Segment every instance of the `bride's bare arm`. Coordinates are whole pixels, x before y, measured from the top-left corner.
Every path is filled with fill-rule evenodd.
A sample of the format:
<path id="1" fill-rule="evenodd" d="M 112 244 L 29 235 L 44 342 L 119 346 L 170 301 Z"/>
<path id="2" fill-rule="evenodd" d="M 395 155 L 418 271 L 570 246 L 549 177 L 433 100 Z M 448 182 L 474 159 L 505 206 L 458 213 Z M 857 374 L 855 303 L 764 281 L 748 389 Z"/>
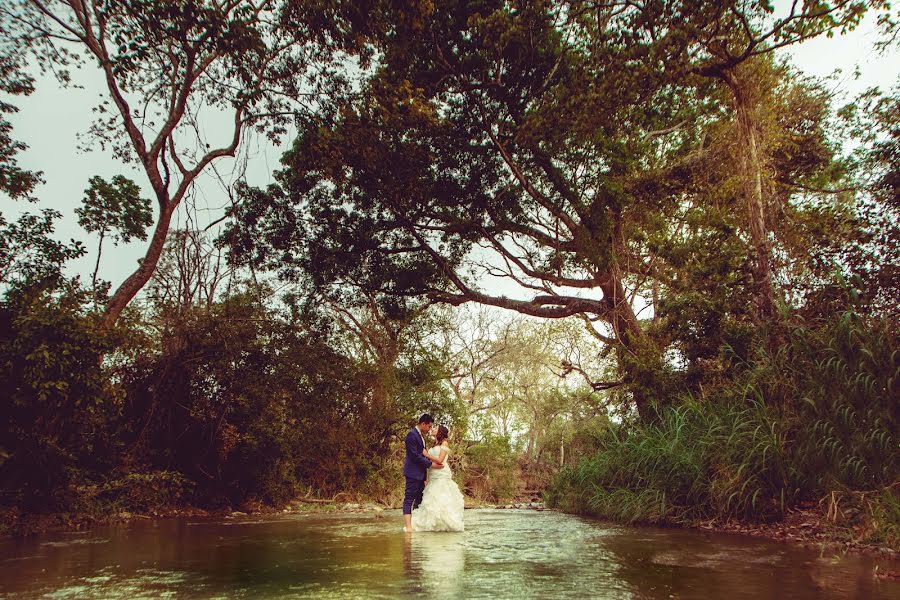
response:
<path id="1" fill-rule="evenodd" d="M 446 458 L 448 454 L 448 446 L 442 444 L 440 453 L 438 458 L 431 456 L 427 451 L 423 450 L 423 454 L 428 458 L 435 464 L 439 465 L 443 465 Z"/>
<path id="2" fill-rule="evenodd" d="M 436 458 L 432 456 L 425 450 L 421 453 L 427 458 L 432 461 L 433 464 L 438 465 L 443 465 L 443 460 L 446 453 L 442 452 L 440 457 Z"/>
<path id="3" fill-rule="evenodd" d="M 446 453 L 442 453 L 440 458 L 436 458 L 428 454 L 426 450 L 423 450 L 422 453 L 425 457 L 432 461 L 432 468 L 436 468 L 438 469 L 443 468 L 443 459 Z"/>

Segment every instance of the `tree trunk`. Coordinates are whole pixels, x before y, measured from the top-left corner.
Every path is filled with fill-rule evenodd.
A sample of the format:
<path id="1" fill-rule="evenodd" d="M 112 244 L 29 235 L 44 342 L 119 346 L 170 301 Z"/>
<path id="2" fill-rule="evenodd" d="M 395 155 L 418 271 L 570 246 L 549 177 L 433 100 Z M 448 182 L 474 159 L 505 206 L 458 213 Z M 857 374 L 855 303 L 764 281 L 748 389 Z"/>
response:
<path id="1" fill-rule="evenodd" d="M 128 277 L 119 287 L 107 303 L 103 323 L 106 328 L 112 328 L 121 313 L 138 292 L 142 289 L 151 278 L 161 255 L 168 235 L 171 218 L 174 212 L 175 205 L 169 204 L 162 208 L 148 249 L 143 260 L 141 260 L 137 270 Z"/>
<path id="2" fill-rule="evenodd" d="M 761 324 L 770 321 L 775 315 L 774 291 L 771 272 L 771 248 L 769 243 L 765 221 L 765 205 L 763 165 L 764 160 L 746 86 L 731 69 L 724 72 L 722 76 L 733 95 L 738 130 L 740 166 L 743 191 L 748 210 L 749 228 L 755 255 L 753 274 L 755 289 L 755 301 L 758 318 Z"/>
<path id="3" fill-rule="evenodd" d="M 601 278 L 601 288 L 604 298 L 611 310 L 607 319 L 613 329 L 615 338 L 619 343 L 617 349 L 619 364 L 623 374 L 623 380 L 629 384 L 635 407 L 642 421 L 649 422 L 655 417 L 652 405 L 654 400 L 649 393 L 654 387 L 655 376 L 652 367 L 648 369 L 645 364 L 661 365 L 662 356 L 650 357 L 646 355 L 657 351 L 656 346 L 643 331 L 631 305 L 628 301 L 620 278 L 615 273 L 610 273 Z M 642 360 L 634 360 L 638 356 Z"/>

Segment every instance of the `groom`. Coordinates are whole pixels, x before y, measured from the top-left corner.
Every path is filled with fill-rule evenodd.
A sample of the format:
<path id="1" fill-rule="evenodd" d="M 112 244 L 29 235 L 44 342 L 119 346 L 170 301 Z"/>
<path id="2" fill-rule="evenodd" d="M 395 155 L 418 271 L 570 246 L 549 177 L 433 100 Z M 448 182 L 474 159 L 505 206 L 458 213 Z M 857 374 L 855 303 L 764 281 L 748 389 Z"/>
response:
<path id="1" fill-rule="evenodd" d="M 442 464 L 434 464 L 422 454 L 425 448 L 424 434 L 430 431 L 434 420 L 430 414 L 426 413 L 419 418 L 418 424 L 409 431 L 405 439 L 406 455 L 403 470 L 406 482 L 403 506 L 404 523 L 406 532 L 412 532 L 411 514 L 413 509 L 421 503 L 424 489 L 427 468 L 443 468 Z"/>

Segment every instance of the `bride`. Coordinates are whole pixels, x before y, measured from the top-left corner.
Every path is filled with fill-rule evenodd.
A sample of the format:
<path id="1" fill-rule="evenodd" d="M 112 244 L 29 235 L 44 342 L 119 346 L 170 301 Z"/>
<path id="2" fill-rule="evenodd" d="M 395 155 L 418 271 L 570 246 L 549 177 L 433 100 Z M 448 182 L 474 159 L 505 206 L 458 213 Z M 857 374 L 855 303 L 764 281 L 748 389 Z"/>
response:
<path id="1" fill-rule="evenodd" d="M 413 531 L 464 531 L 463 519 L 464 499 L 457 485 L 453 480 L 450 467 L 446 462 L 451 450 L 447 440 L 449 432 L 446 426 L 440 425 L 437 430 L 436 437 L 437 444 L 422 454 L 434 463 L 444 465 L 443 469 L 429 469 L 427 481 L 420 505 L 412 511 Z"/>

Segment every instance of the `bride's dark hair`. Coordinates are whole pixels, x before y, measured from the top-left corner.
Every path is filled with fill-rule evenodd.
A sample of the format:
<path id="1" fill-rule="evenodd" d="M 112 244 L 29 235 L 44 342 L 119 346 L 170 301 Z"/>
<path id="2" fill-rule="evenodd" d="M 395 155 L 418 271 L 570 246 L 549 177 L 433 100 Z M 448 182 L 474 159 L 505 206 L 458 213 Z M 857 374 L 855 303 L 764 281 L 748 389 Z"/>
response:
<path id="1" fill-rule="evenodd" d="M 439 425 L 435 437 L 438 444 L 441 444 L 444 440 L 448 438 L 449 432 L 448 428 L 443 425 Z"/>

